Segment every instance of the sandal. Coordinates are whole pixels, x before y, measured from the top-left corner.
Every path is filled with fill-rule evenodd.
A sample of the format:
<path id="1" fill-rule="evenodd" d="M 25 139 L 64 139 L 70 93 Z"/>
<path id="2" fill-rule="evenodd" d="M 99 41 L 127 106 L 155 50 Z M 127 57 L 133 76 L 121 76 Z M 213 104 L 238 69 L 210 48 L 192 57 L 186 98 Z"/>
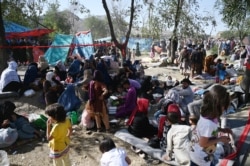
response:
<path id="1" fill-rule="evenodd" d="M 106 129 L 106 133 L 111 133 L 110 129 Z"/>
<path id="2" fill-rule="evenodd" d="M 98 133 L 102 132 L 102 129 L 101 128 L 97 128 L 96 132 Z"/>

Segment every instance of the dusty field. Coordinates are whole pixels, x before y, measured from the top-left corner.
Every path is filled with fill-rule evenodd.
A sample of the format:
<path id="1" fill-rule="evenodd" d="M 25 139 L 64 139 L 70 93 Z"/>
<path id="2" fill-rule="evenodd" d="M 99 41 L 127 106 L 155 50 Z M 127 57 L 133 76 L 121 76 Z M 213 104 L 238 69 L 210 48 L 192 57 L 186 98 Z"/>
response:
<path id="1" fill-rule="evenodd" d="M 71 138 L 72 138 L 70 156 L 73 166 L 98 166 L 101 155 L 98 148 L 98 144 L 99 140 L 108 135 L 113 138 L 115 142 L 118 147 L 124 147 L 132 161 L 132 166 L 143 166 L 154 165 L 151 159 L 143 159 L 140 157 L 130 149 L 130 145 L 124 142 L 113 136 L 113 134 L 99 133 L 94 133 L 89 134 L 83 129 L 79 126 L 74 126 L 74 132 Z M 10 162 L 11 166 L 45 166 L 52 165 L 52 163 L 48 156 L 49 149 L 48 145 L 44 138 L 42 138 L 37 140 L 26 143 L 22 145 L 15 146 L 8 150 L 9 155 L 8 155 Z M 45 105 L 39 102 L 39 98 L 42 92 L 37 92 L 34 97 L 8 98 L 8 100 L 14 101 L 17 106 L 16 112 L 24 114 L 37 113 L 37 114 L 44 113 Z M 150 67 L 155 65 L 147 62 L 151 61 L 147 56 L 139 58 L 143 58 L 143 64 L 148 66 L 149 68 L 145 70 L 147 75 L 159 75 L 159 79 L 164 79 L 163 75 L 171 75 L 176 78 L 180 80 L 184 77 L 179 74 L 179 71 L 164 68 L 154 67 Z M 113 132 L 117 130 L 117 127 L 113 126 Z M 161 163 L 160 162 L 159 166 L 167 164 Z M 21 67 L 20 70 L 24 70 Z"/>

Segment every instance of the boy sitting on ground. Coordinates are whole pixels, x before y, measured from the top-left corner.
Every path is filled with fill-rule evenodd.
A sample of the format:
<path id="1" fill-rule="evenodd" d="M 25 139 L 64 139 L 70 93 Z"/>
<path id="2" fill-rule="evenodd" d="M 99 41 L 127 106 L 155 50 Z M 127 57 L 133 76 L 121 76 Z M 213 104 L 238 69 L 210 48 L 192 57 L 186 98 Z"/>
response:
<path id="1" fill-rule="evenodd" d="M 167 120 L 171 125 L 171 127 L 169 130 L 167 134 L 167 144 L 166 153 L 163 157 L 163 160 L 168 160 L 166 161 L 172 160 L 174 154 L 175 161 L 180 165 L 185 165 L 189 166 L 190 165 L 190 161 L 187 148 L 191 137 L 191 130 L 190 126 L 184 125 L 179 124 L 181 119 L 181 114 L 177 105 L 173 104 L 172 104 L 168 107 Z"/>

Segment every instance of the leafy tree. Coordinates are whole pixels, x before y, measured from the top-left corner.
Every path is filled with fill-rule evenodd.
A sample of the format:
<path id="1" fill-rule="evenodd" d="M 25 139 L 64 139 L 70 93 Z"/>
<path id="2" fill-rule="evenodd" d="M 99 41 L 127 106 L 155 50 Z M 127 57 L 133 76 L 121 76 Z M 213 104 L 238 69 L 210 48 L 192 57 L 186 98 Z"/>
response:
<path id="1" fill-rule="evenodd" d="M 55 33 L 59 33 L 68 34 L 70 33 L 71 24 L 70 23 L 69 16 L 71 13 L 67 11 L 65 11 L 59 12 L 59 4 L 50 4 L 48 11 L 47 11 L 43 17 L 43 24 L 50 29 L 54 29 L 55 31 L 55 32 L 50 34 L 50 37 L 54 37 Z"/>
<path id="2" fill-rule="evenodd" d="M 199 39 L 202 35 L 206 34 L 205 33 L 202 27 L 207 26 L 209 21 L 213 20 L 211 16 L 204 16 L 199 13 L 198 14 L 199 5 L 197 0 L 191 0 L 187 1 L 183 0 L 160 0 L 158 5 L 159 7 L 158 11 L 162 18 L 162 22 L 164 23 L 167 28 L 173 28 L 171 39 L 171 52 L 172 62 L 174 61 L 175 55 L 176 49 L 177 51 L 178 38 L 189 37 Z"/>
<path id="3" fill-rule="evenodd" d="M 14 22 L 22 25 L 27 26 L 31 28 L 37 28 L 39 25 L 39 20 L 44 8 L 45 3 L 46 5 L 47 0 L 2 0 L 2 17 L 7 20 L 10 20 Z"/>
<path id="4" fill-rule="evenodd" d="M 136 7 L 135 2 L 135 0 L 131 0 L 130 7 L 130 18 L 128 26 L 128 29 L 125 36 L 125 41 L 122 43 L 121 43 L 118 41 L 116 36 L 115 33 L 113 24 L 110 12 L 106 2 L 106 0 L 102 0 L 103 6 L 105 10 L 109 25 L 111 36 L 112 40 L 116 46 L 116 47 L 120 49 L 123 57 L 127 56 L 126 55 L 126 50 L 128 42 L 131 32 L 133 21 L 137 16 L 133 14 L 135 14 Z"/>
<path id="5" fill-rule="evenodd" d="M 236 30 L 241 41 L 246 36 L 249 31 L 250 27 L 249 29 L 250 23 L 249 25 L 250 13 L 250 1 L 248 0 L 240 0 L 236 1 L 228 0 L 217 0 L 215 6 L 220 10 L 220 14 L 224 15 L 222 20 L 233 30 Z"/>
<path id="6" fill-rule="evenodd" d="M 227 30 L 228 31 L 223 31 L 220 35 L 221 38 L 229 39 L 233 38 L 237 36 L 237 31 Z"/>
<path id="7" fill-rule="evenodd" d="M 127 16 L 128 16 L 130 11 L 128 10 L 130 9 L 125 8 L 121 3 L 115 4 L 117 3 L 111 3 L 111 17 L 113 21 L 114 30 L 117 37 L 118 38 L 120 38 L 124 36 L 124 32 L 126 32 L 128 24 L 129 23 L 125 20 Z M 133 27 L 135 23 L 136 22 L 133 22 Z"/>
<path id="8" fill-rule="evenodd" d="M 163 32 L 165 26 L 164 25 L 162 22 L 161 16 L 159 15 L 158 8 L 157 9 L 155 4 L 154 6 L 154 0 L 143 0 L 143 3 L 147 5 L 147 12 L 144 13 L 148 13 L 148 18 L 146 20 L 146 26 L 143 26 L 141 29 L 143 34 L 147 34 L 146 35 L 145 37 L 149 37 L 155 39 L 160 39 Z"/>
<path id="9" fill-rule="evenodd" d="M 94 39 L 102 38 L 108 36 L 109 32 L 108 22 L 107 22 L 106 18 L 103 18 L 95 16 L 90 16 L 83 20 L 83 22 L 84 28 L 87 29 L 91 30 L 92 35 Z"/>

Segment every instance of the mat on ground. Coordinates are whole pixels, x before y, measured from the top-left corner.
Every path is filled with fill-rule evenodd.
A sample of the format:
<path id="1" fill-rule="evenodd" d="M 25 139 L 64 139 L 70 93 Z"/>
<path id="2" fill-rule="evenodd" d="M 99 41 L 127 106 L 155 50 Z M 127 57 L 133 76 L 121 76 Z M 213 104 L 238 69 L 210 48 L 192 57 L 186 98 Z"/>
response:
<path id="1" fill-rule="evenodd" d="M 156 159 L 157 159 L 161 160 L 161 161 L 171 165 L 175 166 L 179 165 L 174 161 L 166 161 L 162 160 L 162 156 L 165 153 L 160 149 L 155 149 L 149 146 L 146 141 L 137 137 L 136 137 L 129 133 L 127 129 L 121 129 L 115 133 L 115 136 L 137 148 L 141 149 L 144 152 L 150 156 Z"/>

